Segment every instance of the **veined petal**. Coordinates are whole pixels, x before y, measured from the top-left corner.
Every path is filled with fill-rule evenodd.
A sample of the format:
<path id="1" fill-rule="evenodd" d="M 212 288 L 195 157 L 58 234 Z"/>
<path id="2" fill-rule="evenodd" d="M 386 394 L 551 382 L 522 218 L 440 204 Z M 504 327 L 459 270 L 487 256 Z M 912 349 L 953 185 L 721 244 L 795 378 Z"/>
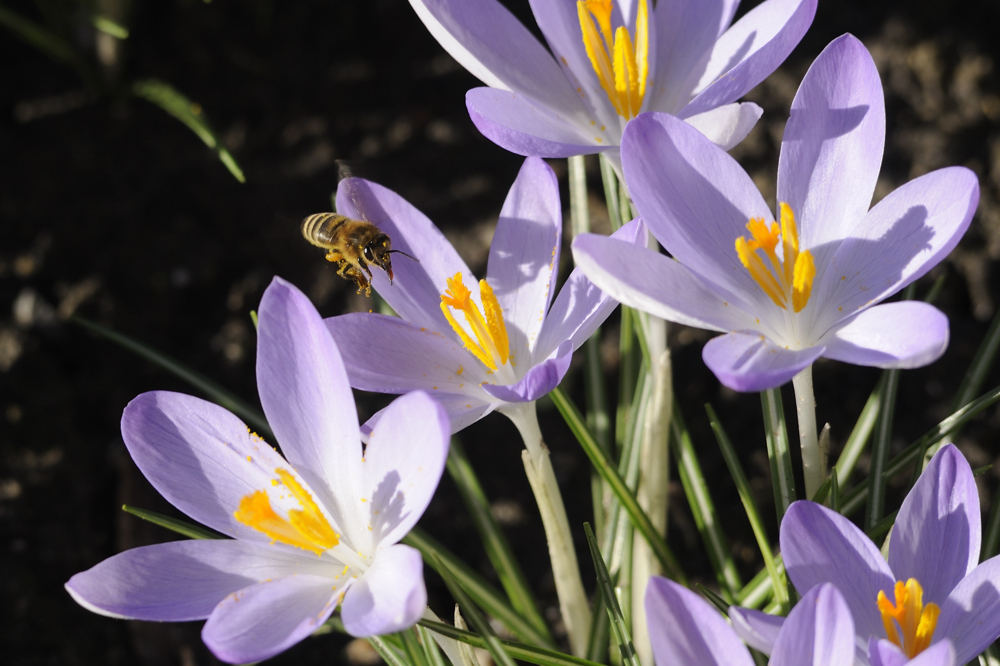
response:
<path id="1" fill-rule="evenodd" d="M 789 205 L 798 218 L 802 247 L 808 249 L 840 241 L 857 225 L 868 212 L 882 160 L 885 131 L 884 96 L 877 69 L 868 51 L 854 36 L 847 34 L 830 43 L 810 66 L 794 98 L 782 141 L 778 172 L 777 199 Z"/>
<path id="2" fill-rule="evenodd" d="M 113 617 L 157 621 L 187 621 L 207 618 L 219 602 L 228 595 L 258 582 L 292 573 L 318 573 L 330 567 L 328 562 L 322 563 L 314 556 L 301 556 L 278 548 L 231 539 L 206 539 L 177 541 L 135 548 L 112 556 L 88 570 L 74 575 L 66 584 L 66 589 L 77 602 L 92 612 Z"/>
<path id="3" fill-rule="evenodd" d="M 434 398 L 445 410 L 451 423 L 451 434 L 457 433 L 492 412 L 502 404 L 494 399 L 485 392 L 480 389 L 476 393 L 462 394 L 448 393 L 434 394 Z M 371 432 L 386 410 L 382 409 L 371 417 L 362 427 L 362 433 L 365 438 Z"/>
<path id="4" fill-rule="evenodd" d="M 528 158 L 523 164 L 502 208 L 490 249 L 486 280 L 500 304 L 509 339 L 511 352 L 515 363 L 529 362 L 555 289 L 561 241 L 562 215 L 557 179 L 551 168 L 541 158 Z"/>
<path id="5" fill-rule="evenodd" d="M 898 580 L 917 579 L 923 589 L 924 603 L 933 602 L 940 606 L 959 582 L 978 564 L 981 540 L 981 518 L 978 492 L 970 465 L 954 445 L 947 444 L 937 452 L 904 500 L 897 516 L 890 541 L 888 562 Z"/>
<path id="6" fill-rule="evenodd" d="M 954 646 L 950 640 L 946 639 L 932 645 L 911 660 L 906 655 L 903 651 L 894 644 L 886 639 L 878 639 L 871 637 L 869 641 L 868 655 L 871 666 L 956 666 L 956 654 Z"/>
<path id="7" fill-rule="evenodd" d="M 935 639 L 948 638 L 955 644 L 956 664 L 967 664 L 1000 636 L 1000 556 L 996 556 L 978 565 L 952 590 L 947 600 L 942 605 L 935 632 Z"/>
<path id="8" fill-rule="evenodd" d="M 792 610 L 776 640 L 770 661 L 773 666 L 851 666 L 854 662 L 854 623 L 844 598 L 837 588 L 828 583 L 812 588 Z"/>
<path id="9" fill-rule="evenodd" d="M 678 113 L 683 117 L 687 117 L 737 100 L 766 78 L 785 60 L 807 31 L 815 15 L 817 0 L 766 0 L 743 16 L 716 41 L 710 57 L 693 89 L 694 99 Z"/>
<path id="10" fill-rule="evenodd" d="M 444 468 L 451 431 L 449 419 L 443 407 L 426 393 L 416 390 L 394 400 L 384 411 L 368 437 L 363 466 L 365 499 L 356 510 L 368 516 L 370 551 L 380 558 L 380 552 L 400 540 L 416 523 L 427 507 L 438 485 Z"/>
<path id="11" fill-rule="evenodd" d="M 723 385 L 737 391 L 759 391 L 780 386 L 785 383 L 824 354 L 825 348 L 820 346 L 797 350 L 793 350 L 778 345 L 764 335 L 751 331 L 735 331 L 712 339 L 704 346 L 702 356 L 704 361 Z"/>
<path id="12" fill-rule="evenodd" d="M 648 628 L 656 663 L 662 666 L 696 664 L 700 666 L 749 666 L 754 663 L 749 652 L 720 614 L 698 595 L 665 578 L 652 577 L 647 587 L 645 600 Z"/>
<path id="13" fill-rule="evenodd" d="M 949 338 L 949 327 L 947 317 L 931 305 L 916 301 L 899 301 L 881 304 L 864 310 L 844 325 L 835 329 L 821 338 L 816 344 L 826 346 L 825 357 L 854 364 L 884 368 L 911 368 L 924 366 L 938 359 L 946 350 Z"/>
<path id="14" fill-rule="evenodd" d="M 807 501 L 797 501 L 790 506 L 782 522 L 780 532 L 780 545 L 787 572 L 797 590 L 806 590 L 823 583 L 832 583 L 841 591 L 851 612 L 859 636 L 884 635 L 884 627 L 876 603 L 879 590 L 891 595 L 896 581 L 877 547 L 848 519 L 820 505 Z"/>
<path id="15" fill-rule="evenodd" d="M 393 266 L 395 278 L 391 286 L 383 271 L 373 269 L 372 286 L 401 317 L 415 324 L 453 336 L 452 330 L 440 311 L 440 297 L 447 288 L 446 279 L 460 272 L 468 284 L 476 283 L 470 270 L 438 228 L 422 213 L 396 193 L 380 185 L 361 179 L 351 178 L 340 181 L 337 193 L 337 210 L 342 214 L 358 219 L 367 219 L 381 228 L 391 239 L 393 249 L 399 249 L 416 258 L 415 261 L 397 254 Z"/>
<path id="16" fill-rule="evenodd" d="M 596 153 L 618 146 L 618 127 L 595 121 L 592 125 L 588 122 L 579 122 L 518 93 L 490 88 L 475 88 L 466 93 L 466 104 L 472 122 L 483 135 L 501 147 L 516 154 L 551 158 Z"/>
<path id="17" fill-rule="evenodd" d="M 555 351 L 551 357 L 531 367 L 524 376 L 515 384 L 509 385 L 483 384 L 482 388 L 486 393 L 495 398 L 506 402 L 532 402 L 552 391 L 562 380 L 568 369 L 572 359 L 573 345 L 571 341 L 566 341 Z"/>
<path id="18" fill-rule="evenodd" d="M 230 595 L 220 602 L 203 627 L 202 638 L 213 654 L 221 660 L 235 665 L 264 660 L 285 650 L 308 636 L 322 626 L 334 609 L 344 584 L 327 577 L 301 574 L 292 574 L 252 585 Z"/>
<path id="19" fill-rule="evenodd" d="M 767 655 L 771 654 L 779 632 L 785 621 L 784 617 L 769 614 L 752 609 L 730 606 L 729 615 L 734 630 L 741 639 L 749 646 Z"/>
<path id="20" fill-rule="evenodd" d="M 696 115 L 685 118 L 686 122 L 696 128 L 710 140 L 724 150 L 729 150 L 737 145 L 746 137 L 756 124 L 763 112 L 759 106 L 750 102 L 723 105 Z"/>
<path id="21" fill-rule="evenodd" d="M 419 620 L 427 605 L 427 597 L 423 575 L 423 562 L 419 552 L 408 546 L 397 544 L 380 551 L 373 565 L 348 591 L 343 601 L 341 615 L 345 630 L 351 635 L 360 637 L 397 632 L 412 626 Z"/>

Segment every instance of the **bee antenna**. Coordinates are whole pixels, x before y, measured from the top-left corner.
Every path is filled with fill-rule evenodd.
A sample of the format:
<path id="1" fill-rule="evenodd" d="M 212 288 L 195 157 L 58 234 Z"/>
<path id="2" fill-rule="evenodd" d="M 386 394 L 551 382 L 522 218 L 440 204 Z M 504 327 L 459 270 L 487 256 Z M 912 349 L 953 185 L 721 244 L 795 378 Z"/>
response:
<path id="1" fill-rule="evenodd" d="M 388 253 L 398 253 L 411 259 L 419 263 L 419 259 L 407 253 L 397 249 L 392 249 L 387 252 Z"/>

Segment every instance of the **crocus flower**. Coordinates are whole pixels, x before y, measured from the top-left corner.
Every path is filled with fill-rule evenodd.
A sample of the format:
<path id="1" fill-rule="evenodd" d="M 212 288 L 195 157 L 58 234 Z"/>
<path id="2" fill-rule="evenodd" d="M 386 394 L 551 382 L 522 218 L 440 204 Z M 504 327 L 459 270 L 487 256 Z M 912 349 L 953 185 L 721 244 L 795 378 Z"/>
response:
<path id="1" fill-rule="evenodd" d="M 800 592 L 822 583 L 833 583 L 842 592 L 854 619 L 857 644 L 878 652 L 878 660 L 870 657 L 870 664 L 896 664 L 900 658 L 913 659 L 947 639 L 953 644 L 957 664 L 966 664 L 1000 636 L 1000 556 L 980 563 L 981 521 L 978 494 L 970 465 L 953 445 L 946 445 L 936 454 L 901 505 L 889 541 L 887 563 L 878 546 L 845 517 L 813 502 L 801 501 L 791 504 L 780 527 L 780 545 L 788 576 Z M 751 646 L 768 653 L 782 619 L 741 608 L 731 615 L 738 631 Z"/>
<path id="2" fill-rule="evenodd" d="M 504 203 L 489 254 L 486 279 L 477 282 L 456 251 L 429 219 L 396 194 L 373 183 L 357 179 L 342 180 L 337 197 L 337 211 L 350 216 L 364 213 L 392 238 L 393 245 L 420 261 L 398 260 L 392 284 L 377 270 L 371 284 L 400 317 L 355 312 L 325 320 L 341 351 L 354 388 L 390 394 L 420 389 L 431 392 L 447 409 L 455 433 L 497 409 L 535 401 L 558 385 L 568 368 L 573 353 L 618 305 L 575 269 L 553 303 L 562 225 L 557 181 L 552 169 L 539 158 L 527 158 Z M 640 222 L 625 225 L 613 236 L 631 244 L 644 243 L 646 234 Z"/>
<path id="3" fill-rule="evenodd" d="M 884 138 L 883 94 L 875 65 L 863 45 L 849 34 L 830 43 L 809 69 L 795 97 L 782 142 L 777 178 L 778 224 L 747 173 L 731 157 L 685 123 L 664 114 L 644 114 L 628 125 L 623 141 L 623 169 L 639 214 L 672 258 L 590 234 L 574 241 L 574 258 L 593 282 L 623 303 L 675 322 L 726 333 L 706 343 L 702 358 L 723 384 L 738 391 L 756 391 L 780 386 L 822 356 L 851 363 L 886 368 L 912 368 L 933 362 L 944 352 L 948 341 L 948 319 L 933 306 L 913 301 L 879 304 L 930 270 L 953 249 L 969 225 L 979 199 L 975 174 L 962 167 L 943 168 L 908 182 L 868 210 L 880 168 Z"/>
<path id="4" fill-rule="evenodd" d="M 95 612 L 113 617 L 160 621 L 187 621 L 207 618 L 201 636 L 215 655 L 226 662 L 243 663 L 266 659 L 298 642 L 320 627 L 339 603 L 345 629 L 356 637 L 395 632 L 415 624 L 427 607 L 421 556 L 415 549 L 397 543 L 417 521 L 428 504 L 442 474 L 450 431 L 444 410 L 424 392 L 399 398 L 387 408 L 363 451 L 353 397 L 338 349 L 314 307 L 299 290 L 277 277 L 264 293 L 259 312 L 257 375 L 261 404 L 284 454 L 284 458 L 226 409 L 192 396 L 162 391 L 141 394 L 126 407 L 122 421 L 123 438 L 133 459 L 152 485 L 180 511 L 231 539 L 178 541 L 128 550 L 72 577 L 65 587 L 77 602 Z"/>
<path id="5" fill-rule="evenodd" d="M 579 0 L 530 0 L 531 8 L 548 45 L 548 50 L 497 0 L 409 0 L 420 18 L 446 51 L 488 87 L 469 90 L 466 100 L 472 121 L 483 134 L 502 147 L 522 155 L 558 157 L 604 152 L 617 164 L 623 127 L 642 111 L 662 111 L 685 119 L 725 149 L 741 142 L 760 116 L 762 110 L 754 104 L 733 103 L 774 71 L 801 39 L 815 15 L 816 0 L 766 0 L 731 26 L 738 0 L 660 0 L 653 9 L 651 0 Z"/>

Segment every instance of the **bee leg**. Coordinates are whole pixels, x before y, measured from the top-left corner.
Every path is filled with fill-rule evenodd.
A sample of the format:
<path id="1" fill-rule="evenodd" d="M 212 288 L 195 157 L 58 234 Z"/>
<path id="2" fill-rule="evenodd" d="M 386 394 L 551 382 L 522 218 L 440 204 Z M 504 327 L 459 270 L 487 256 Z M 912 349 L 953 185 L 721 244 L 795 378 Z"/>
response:
<path id="1" fill-rule="evenodd" d="M 334 262 L 343 261 L 341 254 L 337 251 L 330 249 L 325 256 L 326 260 L 330 262 Z"/>

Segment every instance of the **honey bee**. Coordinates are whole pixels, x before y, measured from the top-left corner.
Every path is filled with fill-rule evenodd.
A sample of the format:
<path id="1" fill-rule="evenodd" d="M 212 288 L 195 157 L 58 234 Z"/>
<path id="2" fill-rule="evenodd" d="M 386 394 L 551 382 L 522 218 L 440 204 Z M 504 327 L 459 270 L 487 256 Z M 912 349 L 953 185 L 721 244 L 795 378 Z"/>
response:
<path id="1" fill-rule="evenodd" d="M 392 250 L 389 236 L 369 220 L 358 220 L 336 213 L 329 212 L 310 215 L 303 220 L 301 226 L 302 235 L 311 244 L 327 250 L 326 260 L 338 263 L 337 274 L 345 279 L 353 280 L 357 286 L 359 295 L 363 289 L 366 296 L 370 296 L 372 275 L 369 265 L 373 265 L 385 271 L 392 284 L 393 274 L 390 254 L 398 253 L 415 260 L 416 258 L 400 250 Z M 355 208 L 364 216 L 357 193 L 352 190 L 351 197 Z"/>

